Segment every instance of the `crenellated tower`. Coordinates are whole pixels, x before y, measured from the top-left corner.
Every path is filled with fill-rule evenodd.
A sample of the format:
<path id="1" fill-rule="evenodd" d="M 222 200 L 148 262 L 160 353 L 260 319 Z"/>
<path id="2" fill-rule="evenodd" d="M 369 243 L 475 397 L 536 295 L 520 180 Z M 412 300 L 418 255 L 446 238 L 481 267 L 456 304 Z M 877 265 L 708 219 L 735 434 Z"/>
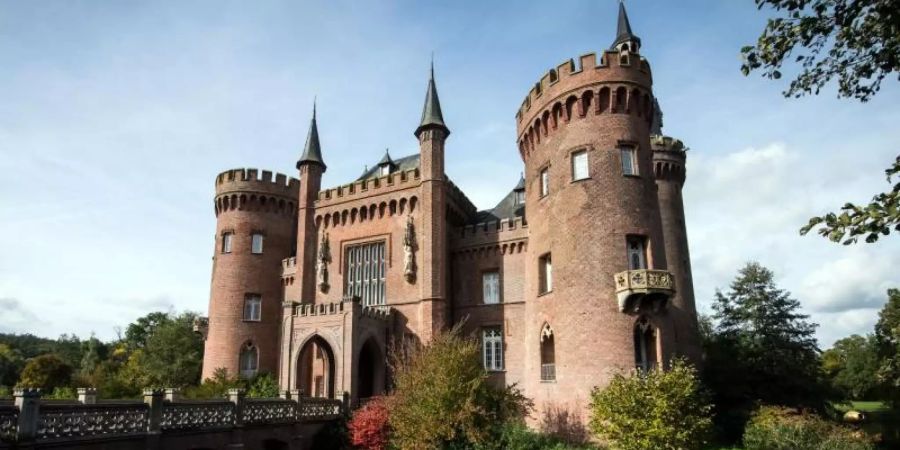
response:
<path id="1" fill-rule="evenodd" d="M 686 356 L 697 365 L 701 362 L 702 356 L 693 287 L 682 191 L 686 176 L 685 164 L 687 147 L 680 140 L 658 134 L 651 136 L 651 148 L 653 152 L 653 169 L 658 191 L 658 197 L 666 250 L 668 269 L 673 275 L 678 288 L 672 299 L 669 311 L 675 324 L 675 344 L 678 353 Z M 661 126 L 661 120 L 657 119 L 657 123 Z M 658 128 L 655 133 L 662 133 Z"/>
<path id="2" fill-rule="evenodd" d="M 444 153 L 445 143 L 450 131 L 444 122 L 434 77 L 434 68 L 432 63 L 421 120 L 414 134 L 419 141 L 422 206 L 421 210 L 422 222 L 421 245 L 423 262 L 420 280 L 421 294 L 419 317 L 421 339 L 428 340 L 436 332 L 446 327 L 448 315 L 447 282 L 449 269 L 445 263 L 448 258 L 446 202 L 446 179 L 444 171 Z"/>
<path id="3" fill-rule="evenodd" d="M 280 270 L 281 260 L 293 254 L 294 238 L 294 218 L 296 213 L 298 180 L 284 175 L 255 169 L 233 169 L 216 176 L 214 205 L 217 220 L 209 308 L 209 321 L 203 364 L 203 379 L 211 377 L 216 369 L 224 368 L 232 374 L 250 375 L 260 372 L 275 373 L 278 363 L 278 340 L 281 315 L 281 297 Z"/>
<path id="4" fill-rule="evenodd" d="M 297 253 L 297 278 L 299 285 L 299 291 L 297 297 L 301 303 L 314 303 L 316 294 L 315 263 L 317 240 L 317 228 L 315 224 L 315 202 L 321 188 L 321 180 L 326 168 L 322 155 L 317 125 L 316 108 L 314 103 L 312 116 L 304 150 L 296 165 L 300 179 L 298 197 L 297 237 L 296 245 Z"/>
<path id="5" fill-rule="evenodd" d="M 667 305 L 676 287 L 669 272 L 650 143 L 650 127 L 653 116 L 652 74 L 648 61 L 640 54 L 641 41 L 632 31 L 624 6 L 620 4 L 617 34 L 612 46 L 599 55 L 585 54 L 576 61 L 568 60 L 551 70 L 531 89 L 516 116 L 518 145 L 526 170 L 526 210 L 530 229 L 526 273 L 526 349 L 525 386 L 540 411 L 556 406 L 577 410 L 588 405 L 591 388 L 605 385 L 613 371 L 664 364 L 675 350 L 671 344 L 674 332 Z"/>

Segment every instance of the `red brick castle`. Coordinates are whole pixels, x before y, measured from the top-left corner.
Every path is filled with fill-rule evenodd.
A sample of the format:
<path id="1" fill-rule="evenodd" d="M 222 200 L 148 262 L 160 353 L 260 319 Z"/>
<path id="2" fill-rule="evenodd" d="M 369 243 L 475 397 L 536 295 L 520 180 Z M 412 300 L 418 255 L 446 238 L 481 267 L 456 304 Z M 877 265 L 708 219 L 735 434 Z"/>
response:
<path id="1" fill-rule="evenodd" d="M 591 388 L 604 385 L 615 371 L 657 366 L 680 354 L 696 360 L 700 353 L 682 196 L 686 150 L 680 141 L 660 135 L 661 114 L 653 94 L 651 68 L 620 4 L 617 35 L 610 49 L 564 62 L 544 75 L 528 93 L 516 116 L 519 150 L 524 166 L 524 178 L 491 210 L 479 211 L 444 172 L 445 146 L 451 131 L 444 121 L 432 70 L 420 123 L 414 132 L 420 152 L 395 160 L 388 154 L 355 181 L 329 189 L 321 186 L 328 147 L 320 144 L 314 108 L 305 148 L 297 164 L 298 178 L 252 169 L 229 170 L 216 177 L 216 239 L 203 377 L 210 377 L 218 367 L 245 376 L 267 371 L 278 375 L 282 389 L 297 389 L 305 396 L 335 397 L 347 392 L 354 401 L 383 393 L 390 383 L 385 360 L 390 343 L 402 337 L 427 341 L 436 333 L 464 320 L 464 330 L 481 340 L 483 364 L 497 382 L 518 383 L 541 411 L 556 407 L 578 410 L 586 406 Z"/>

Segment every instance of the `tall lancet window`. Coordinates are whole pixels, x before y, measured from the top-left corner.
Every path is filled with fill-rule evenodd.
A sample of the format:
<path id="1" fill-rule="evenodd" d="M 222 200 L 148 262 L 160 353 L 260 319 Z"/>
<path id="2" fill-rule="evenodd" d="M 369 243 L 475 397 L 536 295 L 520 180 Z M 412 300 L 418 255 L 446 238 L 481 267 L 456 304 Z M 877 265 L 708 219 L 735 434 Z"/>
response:
<path id="1" fill-rule="evenodd" d="M 385 305 L 385 284 L 386 264 L 385 245 L 384 241 L 348 247 L 346 251 L 345 282 L 345 294 L 359 297 L 361 302 L 364 306 Z"/>

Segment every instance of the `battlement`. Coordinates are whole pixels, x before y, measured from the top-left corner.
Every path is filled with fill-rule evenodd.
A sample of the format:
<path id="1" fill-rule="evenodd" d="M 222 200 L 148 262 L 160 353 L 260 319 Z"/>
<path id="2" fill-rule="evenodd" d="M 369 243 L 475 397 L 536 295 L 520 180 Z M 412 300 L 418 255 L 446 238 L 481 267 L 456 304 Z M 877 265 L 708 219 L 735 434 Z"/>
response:
<path id="1" fill-rule="evenodd" d="M 654 151 L 686 152 L 688 149 L 681 140 L 667 136 L 661 135 L 652 135 L 650 138 L 651 149 Z"/>
<path id="2" fill-rule="evenodd" d="M 249 192 L 276 195 L 296 200 L 299 190 L 299 180 L 280 173 L 252 168 L 240 168 L 224 171 L 216 176 L 216 195 L 237 192 Z"/>
<path id="3" fill-rule="evenodd" d="M 604 50 L 598 60 L 596 54 L 592 52 L 579 56 L 577 60 L 569 59 L 550 69 L 533 86 L 523 101 L 516 115 L 517 122 L 521 122 L 526 118 L 533 107 L 541 105 L 543 99 L 551 99 L 576 87 L 593 83 L 616 82 L 644 84 L 649 87 L 652 82 L 652 75 L 650 66 L 648 61 L 637 53 L 631 52 L 621 52 L 617 50 Z"/>
<path id="4" fill-rule="evenodd" d="M 457 228 L 451 238 L 451 247 L 453 252 L 458 252 L 486 246 L 495 246 L 502 249 L 512 242 L 528 240 L 528 226 L 527 221 L 520 217 L 516 217 L 468 225 Z"/>
<path id="5" fill-rule="evenodd" d="M 418 169 L 399 171 L 381 177 L 359 180 L 332 188 L 320 190 L 317 199 L 318 206 L 323 206 L 344 201 L 381 193 L 381 191 L 388 192 L 407 188 L 416 185 L 421 177 Z"/>
<path id="6" fill-rule="evenodd" d="M 361 304 L 358 296 L 345 296 L 342 301 L 337 302 L 310 304 L 295 304 L 293 315 L 299 317 L 325 316 L 334 315 L 339 315 L 350 311 L 351 308 L 363 316 L 379 320 L 387 320 L 390 318 L 391 308 L 385 305 L 373 306 L 365 306 Z"/>
<path id="7" fill-rule="evenodd" d="M 282 277 L 291 276 L 295 275 L 297 270 L 297 261 L 296 257 L 290 257 L 282 260 Z"/>
<path id="8" fill-rule="evenodd" d="M 653 165 L 654 175 L 657 180 L 665 180 L 674 181 L 683 184 L 686 178 L 685 164 L 687 147 L 679 140 L 671 137 L 659 135 L 653 135 L 650 139 L 653 156 Z"/>

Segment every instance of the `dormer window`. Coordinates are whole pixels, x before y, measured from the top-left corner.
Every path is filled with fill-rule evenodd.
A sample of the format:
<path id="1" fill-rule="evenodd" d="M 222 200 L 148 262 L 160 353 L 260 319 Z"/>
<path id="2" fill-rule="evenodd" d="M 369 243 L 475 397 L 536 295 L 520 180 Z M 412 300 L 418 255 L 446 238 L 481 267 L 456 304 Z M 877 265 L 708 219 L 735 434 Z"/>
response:
<path id="1" fill-rule="evenodd" d="M 524 190 L 520 190 L 515 192 L 515 204 L 517 205 L 521 205 L 525 204 L 525 194 Z"/>
<path id="2" fill-rule="evenodd" d="M 382 176 L 386 176 L 390 174 L 391 172 L 391 168 L 389 164 L 386 164 L 379 167 L 379 175 Z"/>

